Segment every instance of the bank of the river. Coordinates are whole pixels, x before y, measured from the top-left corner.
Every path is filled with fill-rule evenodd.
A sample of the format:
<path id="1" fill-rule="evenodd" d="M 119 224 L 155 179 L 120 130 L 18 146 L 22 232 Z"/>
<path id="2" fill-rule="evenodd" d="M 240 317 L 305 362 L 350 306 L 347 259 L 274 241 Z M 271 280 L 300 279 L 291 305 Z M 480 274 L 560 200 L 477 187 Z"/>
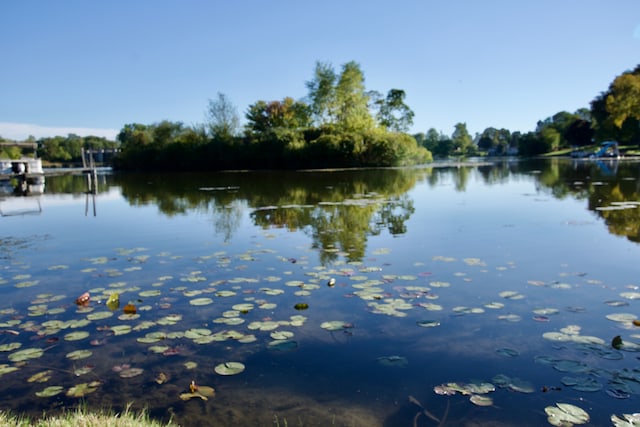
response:
<path id="1" fill-rule="evenodd" d="M 95 427 L 101 426 L 118 427 L 149 427 L 178 426 L 171 422 L 165 424 L 151 419 L 146 411 L 134 412 L 127 408 L 121 413 L 116 413 L 113 411 L 105 410 L 97 412 L 87 410 L 84 406 L 73 411 L 69 411 L 57 416 L 49 416 L 45 415 L 41 418 L 35 419 L 3 411 L 0 411 L 0 425 L 5 426 L 28 427 Z"/>

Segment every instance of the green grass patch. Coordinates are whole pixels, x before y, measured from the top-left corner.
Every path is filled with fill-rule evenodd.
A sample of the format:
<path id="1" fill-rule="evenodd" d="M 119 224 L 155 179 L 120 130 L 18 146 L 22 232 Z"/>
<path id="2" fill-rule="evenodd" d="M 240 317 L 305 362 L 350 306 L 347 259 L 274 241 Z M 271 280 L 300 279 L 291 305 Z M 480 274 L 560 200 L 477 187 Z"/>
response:
<path id="1" fill-rule="evenodd" d="M 137 412 L 131 410 L 131 405 L 129 405 L 120 413 L 108 409 L 96 410 L 90 410 L 84 406 L 79 407 L 74 410 L 66 411 L 58 415 L 51 415 L 43 414 L 42 417 L 36 418 L 15 414 L 9 411 L 0 410 L 0 425 L 5 426 L 28 427 L 93 427 L 101 426 L 118 427 L 161 427 L 178 426 L 172 422 L 164 423 L 151 419 L 145 409 Z"/>

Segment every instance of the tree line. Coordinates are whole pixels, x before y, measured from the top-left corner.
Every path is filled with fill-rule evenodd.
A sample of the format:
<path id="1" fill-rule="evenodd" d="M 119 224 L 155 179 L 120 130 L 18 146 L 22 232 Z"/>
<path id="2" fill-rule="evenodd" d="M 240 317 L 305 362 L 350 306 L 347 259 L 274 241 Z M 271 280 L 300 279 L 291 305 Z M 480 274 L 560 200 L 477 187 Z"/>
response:
<path id="1" fill-rule="evenodd" d="M 377 92 L 365 90 L 364 73 L 354 61 L 343 64 L 339 73 L 329 64 L 317 62 L 312 79 L 306 83 L 308 94 L 304 101 L 288 97 L 273 101 L 260 100 L 248 106 L 244 116 L 246 122 L 241 130 L 238 111 L 224 93 L 218 93 L 217 98 L 209 100 L 205 123 L 188 127 L 178 122 L 163 121 L 152 125 L 126 124 L 117 137 L 123 148 L 114 167 L 122 169 L 201 170 L 238 169 L 277 169 L 343 167 L 394 166 L 424 163 L 432 159 L 430 152 L 406 132 L 413 123 L 413 111 L 404 103 L 405 93 L 402 89 L 392 89 L 384 96 Z"/>
<path id="2" fill-rule="evenodd" d="M 427 162 L 434 158 L 516 154 L 527 157 L 575 147 L 580 147 L 607 140 L 616 140 L 622 145 L 640 145 L 640 65 L 616 77 L 606 90 L 595 97 L 588 108 L 582 108 L 572 113 L 564 110 L 537 122 L 535 130 L 524 133 L 491 127 L 472 137 L 463 122 L 457 123 L 449 136 L 434 128 L 411 135 L 407 133 L 413 124 L 414 113 L 405 102 L 405 91 L 395 88 L 383 93 L 367 90 L 364 83 L 364 74 L 356 62 L 344 63 L 338 73 L 329 63 L 316 62 L 312 79 L 305 83 L 309 94 L 300 101 L 289 97 L 273 101 L 258 100 L 245 110 L 243 127 L 236 108 L 225 94 L 218 93 L 216 99 L 209 99 L 204 123 L 189 126 L 167 120 L 151 124 L 132 123 L 124 125 L 114 142 L 103 138 L 71 136 L 37 139 L 39 157 L 52 162 L 79 162 L 81 148 L 121 148 L 114 166 L 121 169 L 175 170 L 272 169 L 409 165 Z M 0 147 L 0 157 L 17 157 L 19 153 L 16 148 Z"/>

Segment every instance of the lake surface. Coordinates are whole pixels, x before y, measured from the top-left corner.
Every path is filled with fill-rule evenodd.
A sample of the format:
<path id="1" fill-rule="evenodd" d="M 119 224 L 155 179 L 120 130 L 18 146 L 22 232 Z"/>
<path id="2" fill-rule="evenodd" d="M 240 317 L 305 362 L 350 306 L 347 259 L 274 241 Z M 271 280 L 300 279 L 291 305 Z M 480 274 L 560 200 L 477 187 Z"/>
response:
<path id="1" fill-rule="evenodd" d="M 86 177 L 69 175 L 47 178 L 44 195 L 0 198 L 0 407 L 36 415 L 60 411 L 85 402 L 90 407 L 147 407 L 152 416 L 184 425 L 249 426 L 443 426 L 547 426 L 546 408 L 563 402 L 580 408 L 590 415 L 589 425 L 613 425 L 609 417 L 638 412 L 640 331 L 633 323 L 639 313 L 640 164 L 630 161 L 604 162 L 557 160 L 443 165 L 409 169 L 161 175 L 100 174 L 97 194 L 86 194 Z M 87 305 L 74 303 L 85 291 L 91 295 Z M 192 380 L 199 390 L 189 393 Z"/>

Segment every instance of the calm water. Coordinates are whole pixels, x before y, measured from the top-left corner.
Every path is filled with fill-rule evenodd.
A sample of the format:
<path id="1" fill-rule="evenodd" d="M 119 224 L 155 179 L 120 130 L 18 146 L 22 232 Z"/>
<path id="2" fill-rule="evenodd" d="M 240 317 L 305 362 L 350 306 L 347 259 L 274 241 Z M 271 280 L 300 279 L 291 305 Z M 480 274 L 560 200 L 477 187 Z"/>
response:
<path id="1" fill-rule="evenodd" d="M 545 408 L 560 402 L 576 405 L 590 414 L 590 425 L 611 425 L 610 415 L 640 412 L 639 328 L 633 326 L 638 304 L 640 164 L 557 161 L 540 161 L 392 170 L 174 175 L 101 175 L 98 195 L 87 195 L 83 176 L 48 177 L 44 195 L 0 200 L 0 374 L 0 406 L 37 415 L 73 407 L 83 400 L 91 407 L 148 407 L 152 416 L 186 425 L 433 426 L 439 423 L 425 415 L 416 401 L 444 425 L 546 426 Z M 474 401 L 491 398 L 486 407 L 472 403 L 468 394 L 439 395 L 446 383 L 457 383 L 447 389 L 468 391 L 471 384 L 490 383 Z M 181 400 L 191 381 L 216 389 L 215 398 Z M 236 375 L 219 375 L 214 367 L 242 363 L 246 369 Z M 104 304 L 110 294 L 119 293 L 120 306 L 112 311 Z M 92 295 L 87 308 L 73 303 L 85 291 Z M 125 316 L 123 308 L 130 302 L 138 314 Z M 617 350 L 610 345 L 618 334 L 624 344 Z M 41 397 L 43 389 L 57 395 Z"/>

